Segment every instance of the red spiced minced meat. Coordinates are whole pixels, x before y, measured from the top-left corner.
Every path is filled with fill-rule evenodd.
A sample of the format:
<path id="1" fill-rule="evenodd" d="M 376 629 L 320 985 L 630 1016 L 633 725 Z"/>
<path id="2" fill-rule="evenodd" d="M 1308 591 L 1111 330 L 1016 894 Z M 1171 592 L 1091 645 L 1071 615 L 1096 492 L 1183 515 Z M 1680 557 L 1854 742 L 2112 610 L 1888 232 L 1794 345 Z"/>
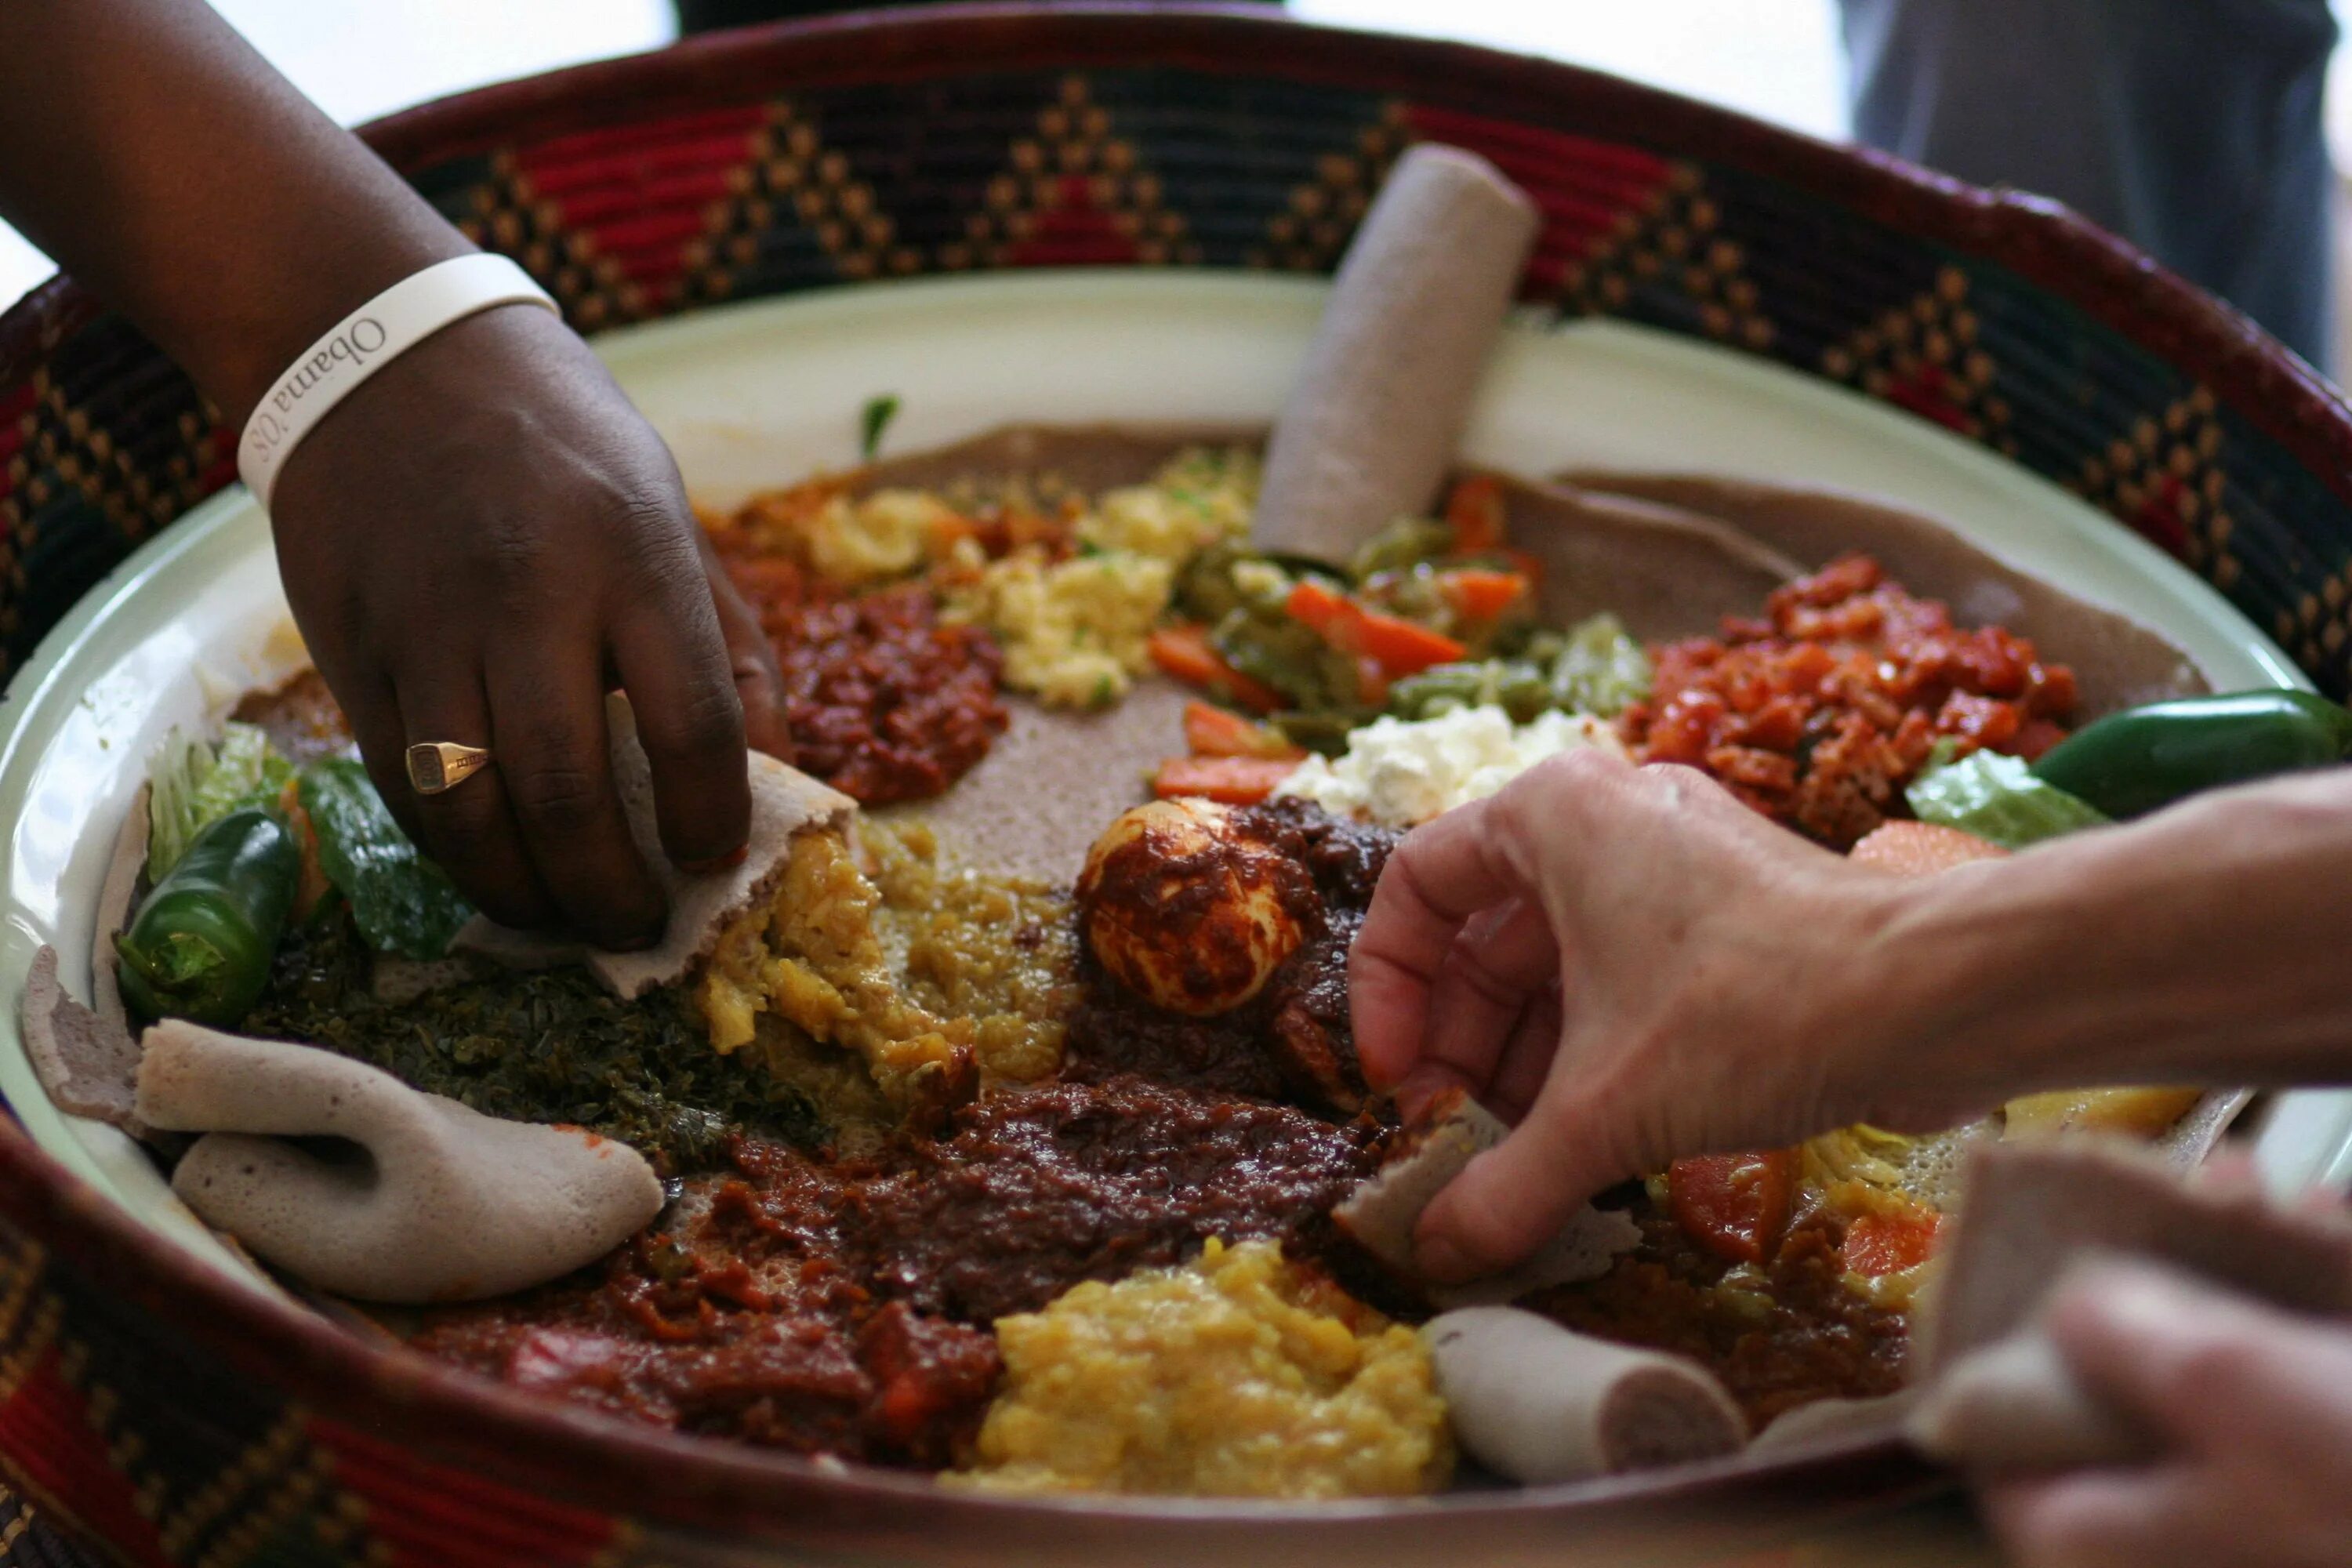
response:
<path id="1" fill-rule="evenodd" d="M 929 798 L 942 794 L 983 756 L 1010 719 L 996 691 L 1002 652 L 984 628 L 940 623 L 932 595 L 921 584 L 908 584 L 847 597 L 832 593 L 787 558 L 763 553 L 730 532 L 718 540 L 731 580 L 757 614 L 776 654 L 785 689 L 785 719 L 798 767 L 866 805 Z"/>
<path id="2" fill-rule="evenodd" d="M 800 766 L 867 805 L 940 795 L 983 756 L 1009 720 L 995 689 L 1003 658 L 993 639 L 980 626 L 940 623 L 929 590 L 916 584 L 839 600 L 812 599 L 768 619 L 785 687 L 787 722 Z"/>
<path id="3" fill-rule="evenodd" d="M 1984 747 L 2032 759 L 2061 738 L 2075 702 L 2075 679 L 2067 666 L 2042 662 L 2032 642 L 1997 627 L 1958 628 L 1942 603 L 1913 597 L 1867 556 L 1849 555 L 1770 595 L 1760 621 L 1727 617 L 1721 637 L 1690 639 L 1656 647 L 1654 693 L 1621 717 L 1622 731 L 1639 758 L 1702 767 L 1756 809 L 1833 847 L 1847 848 L 1891 816 L 1906 816 L 1900 791 L 1924 767 L 1938 740 L 1950 739 L 1961 752 Z"/>
<path id="4" fill-rule="evenodd" d="M 1041 1309 L 1074 1284 L 1181 1261 L 1209 1238 L 1278 1237 L 1293 1256 L 1318 1257 L 1335 1245 L 1327 1212 L 1373 1168 L 1370 1125 L 1334 1126 L 1291 1108 L 1199 1093 L 1131 1079 L 1005 1091 L 961 1109 L 943 1140 L 909 1139 L 877 1161 L 828 1163 L 777 1144 L 739 1141 L 730 1171 L 694 1179 L 672 1215 L 587 1274 L 499 1302 L 430 1311 L 419 1347 L 504 1381 L 672 1427 L 790 1449 L 933 1468 L 951 1463 L 975 1434 L 1002 1368 L 990 1326 L 996 1317 Z"/>

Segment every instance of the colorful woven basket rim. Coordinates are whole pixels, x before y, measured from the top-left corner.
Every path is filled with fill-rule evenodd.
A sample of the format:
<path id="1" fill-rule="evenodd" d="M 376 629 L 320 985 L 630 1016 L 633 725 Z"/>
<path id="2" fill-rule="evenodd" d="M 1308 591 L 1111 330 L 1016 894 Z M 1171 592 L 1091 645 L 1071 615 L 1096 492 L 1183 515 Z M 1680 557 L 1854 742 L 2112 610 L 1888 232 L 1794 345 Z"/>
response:
<path id="1" fill-rule="evenodd" d="M 1602 72 L 1476 46 L 1328 27 L 1268 15 L 1264 5 L 1154 0 L 1057 5 L 982 0 L 903 13 L 856 13 L 688 39 L 657 53 L 602 61 L 446 98 L 373 121 L 361 134 L 398 168 L 492 148 L 519 113 L 548 135 L 700 107 L 716 96 L 895 80 L 1003 69 L 1197 64 L 1232 76 L 1234 31 L 1256 29 L 1268 79 L 1401 94 L 1501 118 L 1548 111 L 1572 95 L 1583 132 L 1606 139 L 1673 147 L 1677 154 L 1792 184 L 1895 230 L 2009 268 L 2208 386 L 2221 405 L 2283 446 L 2352 507 L 2352 407 L 2331 383 L 2249 319 L 2059 203 L 2024 193 L 1980 188 L 1873 151 L 1835 144 Z M 60 276 L 0 315 L 0 385 L 16 381 L 98 307 L 84 289 Z"/>
<path id="2" fill-rule="evenodd" d="M 1893 229 L 2007 268 L 2160 356 L 2294 456 L 2352 507 L 2352 409 L 2321 377 L 2251 322 L 2063 207 L 2033 197 L 1980 189 L 1606 75 L 1480 47 L 1311 26 L 1244 5 L 976 4 L 781 25 L 483 89 L 392 116 L 363 134 L 399 168 L 496 148 L 520 118 L 548 136 L 794 89 L 985 72 L 1155 65 L 1414 97 L 1420 103 L 1495 117 L 1555 120 L 1570 100 L 1579 134 L 1655 146 L 1801 188 Z M 543 1402 L 376 1344 L 228 1281 L 73 1178 L 11 1123 L 0 1131 L 0 1207 L 84 1277 L 247 1375 L 287 1390 L 312 1414 L 495 1480 L 700 1528 L 854 1539 L 874 1552 L 893 1529 L 954 1530 L 958 1520 L 990 1515 L 992 1550 L 1070 1545 L 1096 1527 L 1106 1548 L 1141 1518 L 1232 1531 L 1261 1552 L 1282 1521 L 1326 1532 L 1356 1529 L 1370 1545 L 1407 1510 L 1457 1518 L 1539 1516 L 1570 1503 L 1646 1510 L 1674 1499 L 1723 1500 L 1723 1477 L 1705 1471 L 1551 1492 L 1473 1494 L 1406 1505 L 1364 1502 L 1302 1509 L 1139 1501 L 1010 1502 L 944 1489 L 923 1479 L 830 1468 L 771 1453 L 675 1436 Z M 1890 1446 L 1826 1449 L 1742 1479 L 1754 1496 L 1920 1485 L 1927 1472 Z M 0 385 L 20 382 L 100 307 L 79 286 L 60 278 L 0 316 Z"/>

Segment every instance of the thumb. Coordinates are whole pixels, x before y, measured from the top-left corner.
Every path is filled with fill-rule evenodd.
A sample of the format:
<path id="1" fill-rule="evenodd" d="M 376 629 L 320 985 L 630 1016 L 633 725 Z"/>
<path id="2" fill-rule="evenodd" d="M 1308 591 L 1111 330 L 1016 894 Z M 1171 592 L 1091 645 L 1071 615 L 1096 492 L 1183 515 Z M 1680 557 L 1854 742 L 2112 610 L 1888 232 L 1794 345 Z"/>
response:
<path id="1" fill-rule="evenodd" d="M 1591 1195 L 1615 1179 L 1596 1144 L 1568 1131 L 1570 1123 L 1539 1099 L 1536 1109 L 1499 1145 L 1474 1158 L 1426 1208 L 1415 1230 L 1416 1264 L 1427 1279 L 1451 1284 L 1509 1269 L 1560 1232 Z"/>

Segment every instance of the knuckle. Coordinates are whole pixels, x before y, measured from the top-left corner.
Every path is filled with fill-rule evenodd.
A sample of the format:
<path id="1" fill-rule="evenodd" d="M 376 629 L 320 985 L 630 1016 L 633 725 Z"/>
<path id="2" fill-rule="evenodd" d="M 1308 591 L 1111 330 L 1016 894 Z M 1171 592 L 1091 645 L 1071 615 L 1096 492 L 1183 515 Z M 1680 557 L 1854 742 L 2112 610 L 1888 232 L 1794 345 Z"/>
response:
<path id="1" fill-rule="evenodd" d="M 713 759 L 743 750 L 743 714 L 741 701 L 730 679 L 723 683 L 698 682 L 683 700 L 658 716 L 658 721 L 645 727 L 645 741 L 650 753 L 662 760 Z"/>
<path id="2" fill-rule="evenodd" d="M 583 758 L 560 755 L 519 766 L 509 784 L 518 811 L 541 833 L 553 837 L 575 837 L 592 829 L 607 805 L 611 782 L 603 768 L 587 765 Z"/>
<path id="3" fill-rule="evenodd" d="M 2202 1338 L 2200 1342 L 2184 1351 L 2160 1392 L 2179 1410 L 2195 1412 L 2224 1408 L 2243 1397 L 2243 1391 L 2255 1382 L 2260 1356 L 2257 1347 L 2238 1336 L 2218 1333 Z"/>

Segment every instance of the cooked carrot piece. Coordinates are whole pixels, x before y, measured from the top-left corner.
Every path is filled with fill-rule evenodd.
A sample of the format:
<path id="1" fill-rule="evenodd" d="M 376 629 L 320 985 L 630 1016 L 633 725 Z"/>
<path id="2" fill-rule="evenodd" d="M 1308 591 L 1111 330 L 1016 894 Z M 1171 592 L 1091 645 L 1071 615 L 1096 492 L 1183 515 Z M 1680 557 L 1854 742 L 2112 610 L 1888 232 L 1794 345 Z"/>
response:
<path id="1" fill-rule="evenodd" d="M 1254 805 L 1267 799 L 1297 766 L 1293 760 L 1253 757 L 1188 757 L 1169 759 L 1162 763 L 1155 779 L 1155 795 L 1163 799 L 1195 796 L 1230 805 Z"/>
<path id="2" fill-rule="evenodd" d="M 1443 573 L 1438 579 L 1441 590 L 1458 613 L 1473 620 L 1493 620 L 1526 599 L 1529 586 L 1528 579 L 1518 573 L 1467 568 Z"/>
<path id="3" fill-rule="evenodd" d="M 1473 475 L 1458 482 L 1449 496 L 1444 520 L 1453 531 L 1456 552 L 1470 553 L 1499 548 L 1505 543 L 1505 502 L 1500 482 L 1490 475 Z"/>
<path id="4" fill-rule="evenodd" d="M 1196 625 L 1181 624 L 1157 628 L 1149 638 L 1148 650 L 1156 666 L 1171 678 L 1231 700 L 1257 712 L 1271 712 L 1286 705 L 1282 692 L 1234 668 L 1214 648 L 1204 627 Z"/>
<path id="5" fill-rule="evenodd" d="M 1188 746 L 1194 757 L 1254 757 L 1296 762 L 1304 759 L 1306 752 L 1289 742 L 1279 732 L 1208 703 L 1193 700 L 1186 704 L 1182 721 Z"/>
<path id="6" fill-rule="evenodd" d="M 1403 618 L 1367 610 L 1319 581 L 1308 579 L 1297 584 L 1286 603 L 1286 612 L 1344 654 L 1371 658 L 1391 679 L 1435 666 L 1460 660 L 1467 654 L 1465 644 Z"/>
<path id="7" fill-rule="evenodd" d="M 1854 1273 L 1873 1277 L 1899 1273 L 1926 1261 L 1935 1249 L 1940 1230 L 1940 1215 L 1923 1205 L 1914 1205 L 1902 1212 L 1869 1211 L 1849 1224 L 1842 1247 L 1844 1268 Z"/>
<path id="8" fill-rule="evenodd" d="M 1303 579 L 1295 585 L 1286 602 L 1286 612 L 1293 617 L 1329 639 L 1350 617 L 1350 612 L 1360 613 L 1347 597 L 1320 580 L 1310 577 Z"/>
<path id="9" fill-rule="evenodd" d="M 1391 678 L 1402 678 L 1442 664 L 1458 662 L 1467 656 L 1466 645 L 1406 619 L 1376 612 L 1359 610 L 1355 632 L 1358 649 L 1377 660 Z"/>

